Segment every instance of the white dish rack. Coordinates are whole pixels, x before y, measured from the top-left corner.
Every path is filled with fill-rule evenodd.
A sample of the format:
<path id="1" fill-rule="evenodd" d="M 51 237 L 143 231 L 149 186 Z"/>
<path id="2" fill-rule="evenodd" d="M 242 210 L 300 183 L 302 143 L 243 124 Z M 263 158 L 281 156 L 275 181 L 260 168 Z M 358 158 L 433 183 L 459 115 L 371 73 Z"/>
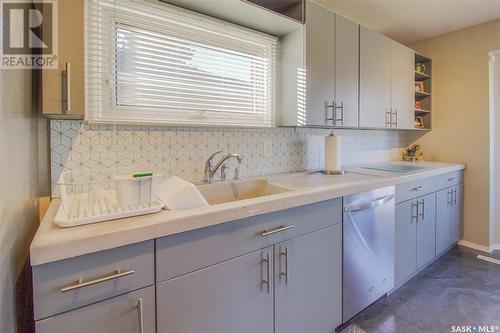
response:
<path id="1" fill-rule="evenodd" d="M 113 171 L 77 172 L 62 172 L 57 184 L 62 203 L 53 221 L 60 227 L 69 227 L 140 215 L 155 213 L 161 210 L 164 204 L 156 199 L 156 187 L 163 178 L 161 174 L 141 177 L 133 177 L 131 173 Z"/>

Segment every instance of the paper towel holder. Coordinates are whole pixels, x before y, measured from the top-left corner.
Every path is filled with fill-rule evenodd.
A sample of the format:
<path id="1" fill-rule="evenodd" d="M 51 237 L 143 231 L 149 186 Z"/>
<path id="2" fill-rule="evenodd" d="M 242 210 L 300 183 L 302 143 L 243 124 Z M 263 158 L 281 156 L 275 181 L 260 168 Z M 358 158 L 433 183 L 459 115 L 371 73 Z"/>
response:
<path id="1" fill-rule="evenodd" d="M 346 173 L 344 169 L 343 171 L 341 167 L 339 164 L 338 170 L 327 170 L 325 165 L 325 169 L 320 171 L 322 172 L 321 173 L 328 175 L 343 175 Z M 336 137 L 333 131 L 333 129 L 328 137 Z M 326 146 L 326 141 L 325 144 Z M 326 147 L 325 148 L 326 150 Z M 326 152 L 325 153 L 326 155 Z"/>

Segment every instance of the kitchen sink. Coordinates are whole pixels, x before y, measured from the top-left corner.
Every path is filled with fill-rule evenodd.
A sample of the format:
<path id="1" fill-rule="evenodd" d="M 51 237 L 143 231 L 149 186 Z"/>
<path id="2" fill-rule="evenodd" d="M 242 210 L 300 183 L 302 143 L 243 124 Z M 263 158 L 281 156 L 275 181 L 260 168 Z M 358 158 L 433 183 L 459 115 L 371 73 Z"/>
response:
<path id="1" fill-rule="evenodd" d="M 287 192 L 292 191 L 290 189 L 274 185 L 270 183 L 265 179 L 256 179 L 252 180 L 238 181 L 199 185 L 198 188 L 210 205 L 220 204 L 221 203 L 247 199 L 254 198 Z"/>

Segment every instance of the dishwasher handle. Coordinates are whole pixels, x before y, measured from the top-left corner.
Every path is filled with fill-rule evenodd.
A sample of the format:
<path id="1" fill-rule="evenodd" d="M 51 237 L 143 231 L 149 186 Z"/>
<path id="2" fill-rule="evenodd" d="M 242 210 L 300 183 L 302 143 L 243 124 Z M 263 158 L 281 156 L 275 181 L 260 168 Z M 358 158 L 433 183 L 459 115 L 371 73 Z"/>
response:
<path id="1" fill-rule="evenodd" d="M 352 212 L 364 210 L 371 209 L 378 207 L 387 203 L 393 199 L 395 194 L 391 193 L 381 198 L 374 200 L 370 202 L 363 203 L 359 203 L 347 205 L 344 207 L 344 211 L 347 212 Z"/>

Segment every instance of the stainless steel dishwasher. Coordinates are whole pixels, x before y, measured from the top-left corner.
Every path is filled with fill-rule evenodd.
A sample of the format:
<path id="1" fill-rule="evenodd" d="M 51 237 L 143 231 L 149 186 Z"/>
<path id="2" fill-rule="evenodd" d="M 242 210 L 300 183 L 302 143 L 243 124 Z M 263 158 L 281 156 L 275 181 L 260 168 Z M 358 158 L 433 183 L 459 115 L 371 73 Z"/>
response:
<path id="1" fill-rule="evenodd" d="M 394 288 L 394 273 L 395 211 L 394 186 L 371 191 L 344 197 L 343 246 L 343 323 L 347 321 L 392 289 Z"/>

